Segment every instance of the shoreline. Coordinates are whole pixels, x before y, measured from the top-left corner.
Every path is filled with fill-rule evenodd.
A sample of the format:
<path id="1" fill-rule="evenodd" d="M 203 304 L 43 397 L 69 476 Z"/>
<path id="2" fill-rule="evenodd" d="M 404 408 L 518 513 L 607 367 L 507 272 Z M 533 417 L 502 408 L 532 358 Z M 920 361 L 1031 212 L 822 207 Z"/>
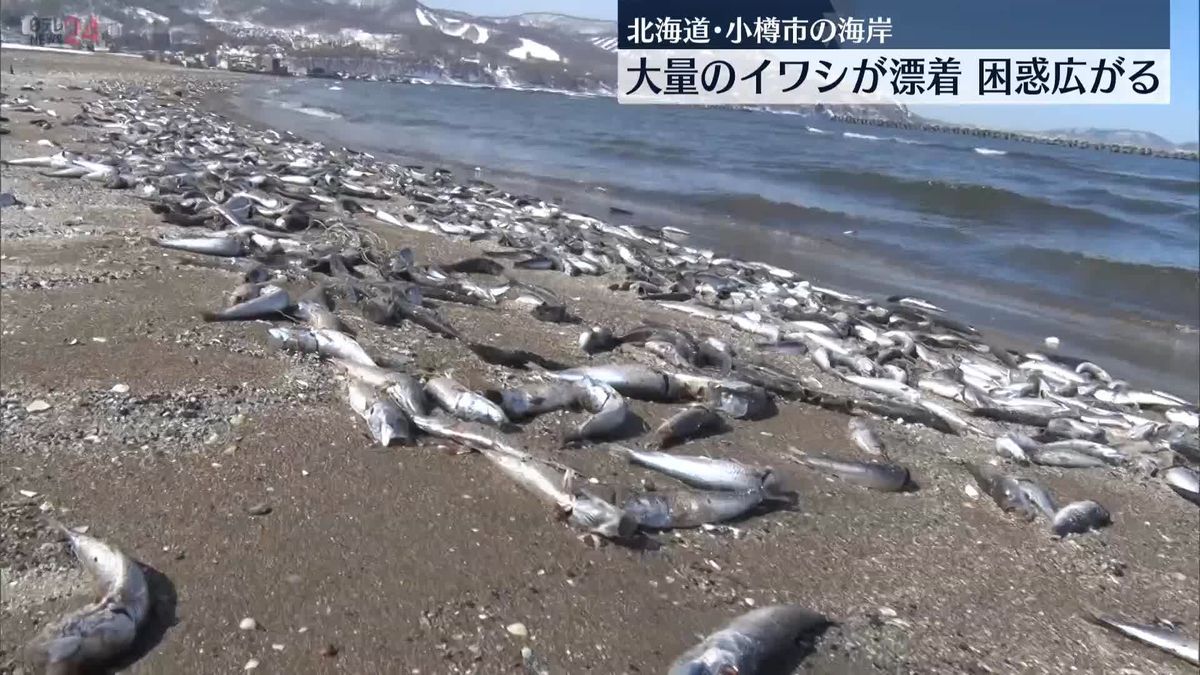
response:
<path id="1" fill-rule="evenodd" d="M 990 332 L 1010 346 L 1022 350 L 1039 350 L 1045 337 L 1054 336 L 1062 340 L 1062 353 L 1102 363 L 1137 386 L 1165 389 L 1192 400 L 1200 400 L 1200 382 L 1190 374 L 1200 370 L 1200 351 L 1193 334 L 1176 323 L 1088 306 L 1081 298 L 1074 302 L 1038 291 L 1036 286 L 981 281 L 946 270 L 932 273 L 881 252 L 863 250 L 850 240 L 811 236 L 764 224 L 734 222 L 703 207 L 661 203 L 614 185 L 551 179 L 483 166 L 479 177 L 514 192 L 548 198 L 568 209 L 618 223 L 652 222 L 691 230 L 698 246 L 803 272 L 803 276 L 820 284 L 871 297 L 884 297 L 898 292 L 919 295 L 950 309 L 952 313 Z M 262 105 L 245 85 L 210 107 L 226 106 L 238 121 L 261 127 L 264 117 L 274 114 L 279 124 L 305 138 L 337 145 L 349 142 L 322 128 L 329 123 L 301 113 Z M 398 161 L 447 167 L 459 176 L 472 176 L 477 167 L 452 158 L 389 149 L 383 152 L 364 143 L 347 143 L 353 148 Z M 634 216 L 612 215 L 610 206 L 632 211 Z M 751 230 L 755 237 L 742 236 Z"/>
<path id="2" fill-rule="evenodd" d="M 728 527 L 670 532 L 656 551 L 586 547 L 542 506 L 475 457 L 428 438 L 411 448 L 372 450 L 330 364 L 272 351 L 259 324 L 201 324 L 197 310 L 218 306 L 239 280 L 230 267 L 147 246 L 145 236 L 188 234 L 164 223 L 129 193 L 5 165 L 3 187 L 35 208 L 4 214 L 3 472 L 0 481 L 6 566 L 0 665 L 49 617 L 81 603 L 87 587 L 65 549 L 38 521 L 44 509 L 124 548 L 168 579 L 155 601 L 177 609 L 159 641 L 131 670 L 140 673 L 236 672 L 253 659 L 263 672 L 382 672 L 471 673 L 520 672 L 523 646 L 558 673 L 659 672 L 697 638 L 751 607 L 794 601 L 839 620 L 804 665 L 805 672 L 960 672 L 977 669 L 1187 672 L 1178 660 L 1091 627 L 1079 614 L 1092 605 L 1133 618 L 1166 616 L 1196 628 L 1197 511 L 1161 484 L 1128 471 L 1028 469 L 1057 494 L 1105 503 L 1117 521 L 1106 530 L 1061 542 L 1002 514 L 988 499 L 963 494 L 971 479 L 953 459 L 994 460 L 991 438 L 945 435 L 917 425 L 872 420 L 922 487 L 914 493 L 874 493 L 803 470 L 785 459 L 788 445 L 854 457 L 843 414 L 789 401 L 766 421 L 734 421 L 726 433 L 687 444 L 679 451 L 774 466 L 802 495 L 801 509 L 760 515 Z M 515 278 L 547 287 L 590 323 L 628 328 L 650 319 L 718 335 L 749 351 L 754 340 L 727 327 L 678 315 L 606 288 L 614 279 L 512 269 Z M 364 344 L 429 374 L 446 372 L 475 388 L 527 381 L 528 376 L 480 363 L 457 342 L 409 325 L 385 329 L 342 310 Z M 566 363 L 586 363 L 575 341 L 580 327 L 534 322 L 521 307 L 480 308 L 443 304 L 439 310 L 467 339 L 526 349 Z M 564 412 L 534 419 L 517 438 L 531 450 L 553 456 L 604 482 L 667 485 L 662 476 L 632 471 L 599 448 L 562 451 L 557 440 L 584 416 Z M 22 60 L 19 76 L 5 78 L 4 91 L 28 83 L 67 120 L 88 93 L 57 89 L 80 78 L 79 66 L 42 55 Z M 151 67 L 120 69 L 99 58 L 87 75 L 98 80 L 148 81 L 165 114 L 195 104 L 190 84 L 212 76 Z M 0 138 L 6 158 L 44 154 L 39 138 L 100 153 L 108 149 L 94 129 L 58 125 L 44 133 L 14 113 L 13 133 Z M 357 221 L 395 246 L 410 246 L 419 260 L 445 263 L 481 254 L 483 244 Z M 653 425 L 679 406 L 635 401 L 634 411 Z M 245 506 L 267 501 L 274 509 L 264 516 L 247 515 Z M 238 630 L 242 617 L 254 617 L 262 630 Z M 303 277 L 285 282 L 298 293 L 311 282 Z M 32 400 L 46 400 L 49 410 L 28 412 Z M 786 359 L 805 375 L 816 370 Z"/>

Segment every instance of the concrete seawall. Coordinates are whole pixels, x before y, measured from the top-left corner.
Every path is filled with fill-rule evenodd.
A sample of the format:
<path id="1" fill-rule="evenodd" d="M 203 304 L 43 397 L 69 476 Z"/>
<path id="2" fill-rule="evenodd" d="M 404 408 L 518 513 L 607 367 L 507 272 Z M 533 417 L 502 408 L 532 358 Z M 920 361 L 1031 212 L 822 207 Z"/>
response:
<path id="1" fill-rule="evenodd" d="M 829 118 L 842 123 L 973 136 L 985 138 L 1108 151 L 1117 153 L 1142 155 L 1194 161 L 1200 160 L 1200 152 L 1187 150 L 1166 150 L 1139 146 L 1096 142 L 1080 139 L 1052 137 L 1016 132 L 936 123 L 863 118 L 844 115 L 829 114 Z"/>

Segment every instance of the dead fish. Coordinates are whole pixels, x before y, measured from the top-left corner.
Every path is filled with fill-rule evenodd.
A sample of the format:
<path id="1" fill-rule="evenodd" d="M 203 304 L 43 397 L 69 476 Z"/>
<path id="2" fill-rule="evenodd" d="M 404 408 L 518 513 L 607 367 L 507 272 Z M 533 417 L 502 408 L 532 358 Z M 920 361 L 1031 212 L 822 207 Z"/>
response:
<path id="1" fill-rule="evenodd" d="M 1102 442 L 1105 438 L 1105 432 L 1097 426 L 1087 424 L 1071 418 L 1061 417 L 1050 420 L 1046 427 L 1046 435 L 1066 439 L 1080 439 L 1097 442 Z"/>
<path id="2" fill-rule="evenodd" d="M 1102 615 L 1092 614 L 1084 616 L 1088 621 L 1117 632 L 1140 642 L 1157 648 L 1195 665 L 1200 665 L 1200 642 L 1192 636 L 1157 626 L 1133 623 Z"/>
<path id="3" fill-rule="evenodd" d="M 1006 513 L 1015 513 L 1030 522 L 1037 517 L 1038 509 L 1031 501 L 1016 479 L 986 466 L 969 464 L 965 467 L 971 474 L 981 489 Z"/>
<path id="4" fill-rule="evenodd" d="M 959 431 L 945 420 L 924 407 L 897 400 L 878 398 L 868 398 L 854 401 L 853 406 L 860 410 L 873 413 L 890 418 L 903 420 L 910 423 L 916 423 L 951 434 L 957 435 Z"/>
<path id="5" fill-rule="evenodd" d="M 567 473 L 560 471 L 537 460 L 521 458 L 487 449 L 480 449 L 480 453 L 507 476 L 517 482 L 520 486 L 564 513 L 570 512 L 575 501 L 571 489 L 571 476 Z"/>
<path id="6" fill-rule="evenodd" d="M 380 394 L 379 390 L 360 380 L 350 379 L 347 383 L 347 398 L 354 412 L 367 421 L 369 430 L 373 438 L 383 447 L 387 447 L 395 440 L 409 442 L 414 438 L 409 420 L 402 410 L 391 401 Z"/>
<path id="7" fill-rule="evenodd" d="M 146 580 L 138 564 L 120 551 L 98 539 L 75 532 L 56 522 L 51 524 L 66 535 L 77 559 L 99 586 L 100 598 L 47 626 L 27 648 L 32 659 L 45 664 L 46 673 L 65 673 L 88 672 L 109 662 L 127 650 L 135 640 L 139 628 L 149 612 L 151 601 Z"/>
<path id="8" fill-rule="evenodd" d="M 796 605 L 777 605 L 754 610 L 740 616 L 679 656 L 671 665 L 667 675 L 782 675 L 793 672 L 812 647 L 811 641 L 831 623 L 823 616 Z"/>
<path id="9" fill-rule="evenodd" d="M 858 448 L 868 454 L 878 456 L 886 456 L 886 450 L 883 443 L 875 431 L 865 420 L 856 417 L 849 420 L 848 427 L 850 438 Z"/>
<path id="10" fill-rule="evenodd" d="M 345 370 L 348 376 L 361 381 L 376 388 L 386 388 L 396 383 L 407 384 L 413 377 L 409 374 L 377 366 L 373 366 L 353 361 L 336 358 L 330 358 L 332 362 Z"/>
<path id="11" fill-rule="evenodd" d="M 1129 458 L 1123 453 L 1108 446 L 1091 441 L 1079 439 L 1069 439 L 1045 444 L 1042 447 L 1042 451 L 1053 451 L 1064 450 L 1078 453 L 1099 459 L 1110 465 L 1121 465 L 1127 463 Z"/>
<path id="12" fill-rule="evenodd" d="M 918 403 L 921 399 L 919 391 L 905 384 L 891 379 L 870 377 L 855 375 L 842 375 L 843 379 L 866 390 L 892 397 L 904 402 L 912 404 Z"/>
<path id="13" fill-rule="evenodd" d="M 318 285 L 299 298 L 296 304 L 296 316 L 302 320 L 314 329 L 334 330 L 349 333 L 343 323 L 329 307 L 324 288 Z"/>
<path id="14" fill-rule="evenodd" d="M 759 506 L 764 500 L 763 490 L 749 490 L 740 492 L 722 491 L 693 492 L 689 491 L 657 492 L 647 493 L 631 497 L 622 506 L 643 528 L 654 530 L 698 527 L 705 524 L 722 522 L 738 518 Z"/>
<path id="15" fill-rule="evenodd" d="M 1104 460 L 1069 449 L 1047 449 L 1042 447 L 1026 451 L 1029 460 L 1036 464 L 1047 466 L 1054 466 L 1064 468 L 1097 468 L 1109 466 Z"/>
<path id="16" fill-rule="evenodd" d="M 402 444 L 410 444 L 414 439 L 414 434 L 409 418 L 401 408 L 386 398 L 377 398 L 371 405 L 366 418 L 371 435 L 382 447 L 387 447 L 398 441 Z"/>
<path id="17" fill-rule="evenodd" d="M 583 352 L 590 355 L 605 351 L 610 351 L 621 344 L 619 340 L 615 337 L 610 329 L 603 327 L 594 327 L 581 333 L 579 339 L 579 345 Z"/>
<path id="18" fill-rule="evenodd" d="M 314 353 L 326 358 L 336 358 L 371 366 L 377 365 L 356 340 L 339 331 L 327 330 L 296 329 L 280 327 L 268 328 L 268 341 L 277 348 L 298 353 Z"/>
<path id="19" fill-rule="evenodd" d="M 229 305 L 237 304 L 258 297 L 261 293 L 263 287 L 268 284 L 258 282 L 247 282 L 241 284 L 231 291 L 228 297 Z"/>
<path id="20" fill-rule="evenodd" d="M 284 314 L 292 305 L 290 297 L 284 289 L 274 286 L 269 286 L 264 288 L 259 296 L 225 309 L 211 312 L 203 312 L 201 316 L 206 322 L 249 320 L 272 318 L 277 318 Z"/>
<path id="21" fill-rule="evenodd" d="M 328 358 L 336 358 L 357 363 L 368 366 L 376 366 L 375 362 L 355 339 L 340 331 L 331 329 L 313 329 L 312 333 L 316 340 L 320 354 Z"/>
<path id="22" fill-rule="evenodd" d="M 888 462 L 868 462 L 846 461 L 804 453 L 792 448 L 790 452 L 793 459 L 804 466 L 835 475 L 847 482 L 880 491 L 891 492 L 903 491 L 910 486 L 909 471 L 903 466 Z"/>
<path id="23" fill-rule="evenodd" d="M 655 441 L 661 450 L 681 443 L 710 431 L 717 430 L 724 426 L 720 415 L 704 405 L 689 405 L 663 422 L 654 432 Z"/>
<path id="24" fill-rule="evenodd" d="M 1177 466 L 1166 470 L 1163 476 L 1170 488 L 1182 497 L 1200 507 L 1200 474 L 1187 467 Z"/>
<path id="25" fill-rule="evenodd" d="M 557 382 L 537 383 L 513 389 L 506 389 L 489 396 L 494 400 L 499 398 L 499 404 L 510 419 L 522 419 L 558 410 L 568 409 L 577 405 L 583 391 L 573 383 Z"/>
<path id="26" fill-rule="evenodd" d="M 406 373 L 397 372 L 388 376 L 385 391 L 400 407 L 408 416 L 426 415 L 428 411 L 428 404 L 423 387 L 418 379 Z"/>
<path id="27" fill-rule="evenodd" d="M 1022 464 L 1027 464 L 1031 461 L 1028 456 L 1028 452 L 1036 452 L 1042 445 L 1031 438 L 1015 432 L 1011 432 L 995 438 L 995 448 L 998 455 L 1011 459 Z"/>
<path id="28" fill-rule="evenodd" d="M 278 349 L 289 352 L 305 354 L 319 354 L 319 346 L 315 335 L 309 330 L 297 330 L 279 327 L 268 328 L 268 343 Z"/>
<path id="29" fill-rule="evenodd" d="M 1071 502 L 1057 511 L 1053 517 L 1051 528 L 1054 535 L 1061 537 L 1065 537 L 1071 534 L 1080 534 L 1109 525 L 1111 521 L 1111 517 L 1108 511 L 1098 503 L 1090 500 Z"/>
<path id="30" fill-rule="evenodd" d="M 638 522 L 633 515 L 584 489 L 574 496 L 569 521 L 573 525 L 610 539 L 625 539 L 633 536 L 637 532 Z"/>
<path id="31" fill-rule="evenodd" d="M 1053 498 L 1045 488 L 1038 484 L 1030 480 L 1022 478 L 1017 478 L 1016 480 L 1019 488 L 1029 501 L 1033 504 L 1048 518 L 1053 519 L 1058 511 L 1058 508 Z"/>
<path id="32" fill-rule="evenodd" d="M 496 426 L 505 426 L 509 424 L 508 418 L 500 407 L 483 396 L 465 387 L 451 378 L 433 378 L 426 382 L 425 390 L 429 397 L 445 410 L 459 419 L 482 422 Z"/>
<path id="33" fill-rule="evenodd" d="M 174 239 L 167 240 L 161 239 L 151 240 L 155 245 L 164 248 L 198 254 L 225 257 L 240 257 L 250 254 L 249 249 L 241 237 L 198 237 L 196 238 Z"/>
<path id="34" fill-rule="evenodd" d="M 691 487 L 707 490 L 730 491 L 742 491 L 763 490 L 773 493 L 777 480 L 770 468 L 758 468 L 744 465 L 735 461 L 698 456 L 677 455 L 653 451 L 643 451 L 615 445 L 611 452 L 632 464 L 652 469 L 671 477 Z"/>
<path id="35" fill-rule="evenodd" d="M 580 390 L 579 403 L 593 415 L 576 429 L 569 433 L 563 441 L 571 443 L 587 440 L 601 440 L 609 438 L 623 429 L 630 418 L 630 413 L 625 399 L 612 387 L 607 384 L 585 378 L 575 383 Z"/>
<path id="36" fill-rule="evenodd" d="M 762 387 L 739 380 L 723 379 L 712 382 L 703 387 L 701 397 L 711 407 L 736 419 L 762 419 L 771 415 L 774 409 L 770 394 Z M 677 374 L 672 376 L 677 382 L 681 376 Z"/>
<path id="37" fill-rule="evenodd" d="M 667 374 L 639 364 L 610 364 L 570 369 L 549 373 L 552 378 L 576 382 L 586 378 L 607 384 L 623 395 L 640 400 L 663 401 L 674 400 L 678 395 L 678 387 Z"/>

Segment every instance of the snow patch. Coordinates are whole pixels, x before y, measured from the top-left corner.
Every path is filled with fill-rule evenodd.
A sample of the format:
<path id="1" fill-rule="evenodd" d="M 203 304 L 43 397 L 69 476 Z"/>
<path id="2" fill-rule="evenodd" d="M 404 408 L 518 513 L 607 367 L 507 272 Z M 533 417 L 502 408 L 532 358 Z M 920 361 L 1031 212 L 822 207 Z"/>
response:
<path id="1" fill-rule="evenodd" d="M 595 46 L 605 51 L 612 52 L 617 52 L 618 38 L 614 37 L 594 37 L 589 41 Z"/>
<path id="2" fill-rule="evenodd" d="M 168 22 L 169 20 L 167 16 L 162 15 L 141 7 L 129 7 L 124 10 L 126 14 L 134 14 L 145 21 L 152 23 L 157 22 Z"/>
<path id="3" fill-rule="evenodd" d="M 385 48 L 392 37 L 390 34 L 375 34 L 357 29 L 342 28 L 339 34 L 342 38 L 359 44 L 367 48 L 381 51 Z"/>
<path id="4" fill-rule="evenodd" d="M 426 27 L 433 27 L 449 36 L 467 40 L 476 44 L 483 44 L 487 42 L 491 35 L 490 31 L 487 27 L 474 23 L 447 17 L 441 17 L 418 7 L 415 11 L 417 20 L 420 25 Z"/>
<path id="5" fill-rule="evenodd" d="M 521 41 L 521 45 L 507 52 L 509 56 L 522 60 L 538 59 L 557 62 L 561 60 L 560 56 L 552 48 L 537 42 L 524 38 L 519 38 Z"/>

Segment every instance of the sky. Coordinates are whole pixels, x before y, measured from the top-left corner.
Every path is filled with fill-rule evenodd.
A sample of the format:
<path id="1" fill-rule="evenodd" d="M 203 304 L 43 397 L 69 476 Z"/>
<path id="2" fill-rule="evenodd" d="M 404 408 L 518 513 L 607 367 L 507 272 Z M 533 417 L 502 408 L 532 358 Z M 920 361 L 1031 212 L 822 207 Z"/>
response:
<path id="1" fill-rule="evenodd" d="M 1195 0 L 1171 0 L 1172 100 L 1171 105 L 1072 105 L 1020 106 L 967 105 L 959 106 L 913 106 L 913 111 L 921 115 L 951 122 L 1005 129 L 1033 131 L 1069 127 L 1125 128 L 1154 132 L 1174 142 L 1189 142 L 1198 140 L 1200 123 L 1200 3 Z M 615 0 L 424 0 L 431 6 L 464 11 L 479 15 L 507 15 L 538 11 L 555 12 L 591 18 L 616 19 L 617 6 Z"/>

